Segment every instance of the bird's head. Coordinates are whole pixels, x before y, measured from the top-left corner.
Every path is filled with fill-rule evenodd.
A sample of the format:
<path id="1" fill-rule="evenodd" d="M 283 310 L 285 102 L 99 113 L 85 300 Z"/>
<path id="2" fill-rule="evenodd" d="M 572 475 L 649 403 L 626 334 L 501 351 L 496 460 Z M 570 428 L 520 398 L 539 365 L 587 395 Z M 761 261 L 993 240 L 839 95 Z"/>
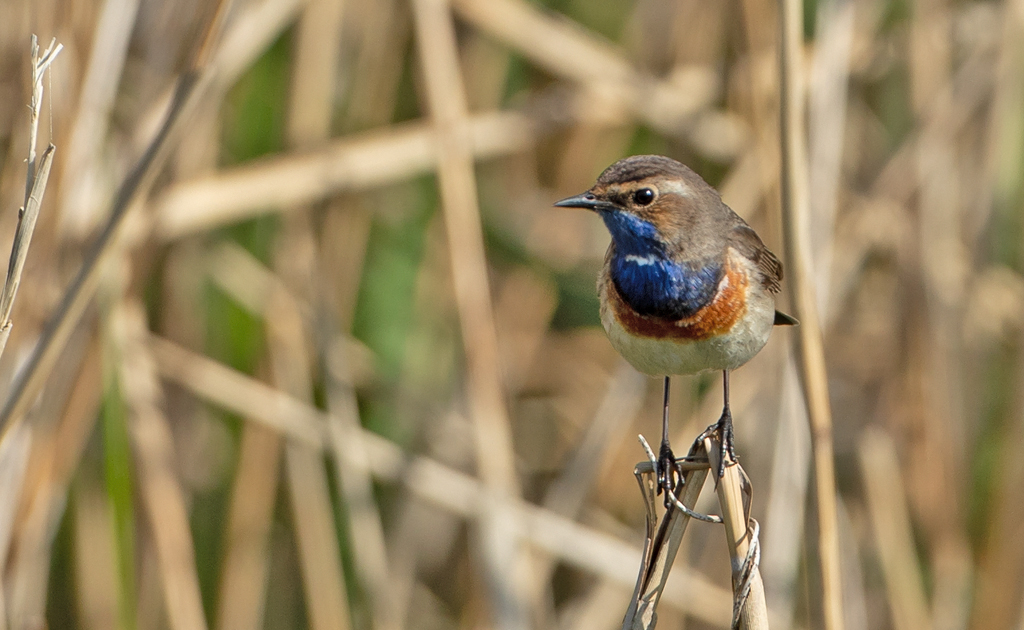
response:
<path id="1" fill-rule="evenodd" d="M 640 155 L 623 159 L 608 167 L 599 177 L 594 186 L 584 193 L 558 201 L 554 206 L 583 208 L 595 211 L 601 216 L 609 230 L 617 248 L 635 253 L 669 249 L 682 250 L 704 231 L 701 227 L 714 218 L 719 208 L 725 208 L 717 192 L 693 171 L 676 160 L 656 155 Z"/>

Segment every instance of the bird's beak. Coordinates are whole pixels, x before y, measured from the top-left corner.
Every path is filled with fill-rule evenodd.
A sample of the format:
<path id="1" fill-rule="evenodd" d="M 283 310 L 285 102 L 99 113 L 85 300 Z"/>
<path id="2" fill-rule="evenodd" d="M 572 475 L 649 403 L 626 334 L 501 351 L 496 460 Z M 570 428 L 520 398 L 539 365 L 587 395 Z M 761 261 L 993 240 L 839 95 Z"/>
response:
<path id="1" fill-rule="evenodd" d="M 592 192 L 587 192 L 578 195 L 566 198 L 555 203 L 555 207 L 583 208 L 596 211 L 605 210 L 612 210 L 616 206 L 611 202 L 599 199 Z"/>

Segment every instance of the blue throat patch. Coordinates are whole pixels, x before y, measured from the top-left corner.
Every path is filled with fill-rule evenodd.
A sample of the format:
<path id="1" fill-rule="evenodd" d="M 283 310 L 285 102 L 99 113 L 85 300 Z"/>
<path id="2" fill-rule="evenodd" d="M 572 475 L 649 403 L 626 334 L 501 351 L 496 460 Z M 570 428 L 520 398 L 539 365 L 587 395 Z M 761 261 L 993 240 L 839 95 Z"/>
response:
<path id="1" fill-rule="evenodd" d="M 620 295 L 638 314 L 676 320 L 691 316 L 713 300 L 723 273 L 722 265 L 714 263 L 695 268 L 688 264 L 674 262 L 667 253 L 654 225 L 627 212 L 606 211 L 600 213 L 613 238 L 616 249 L 611 261 L 610 275 Z"/>

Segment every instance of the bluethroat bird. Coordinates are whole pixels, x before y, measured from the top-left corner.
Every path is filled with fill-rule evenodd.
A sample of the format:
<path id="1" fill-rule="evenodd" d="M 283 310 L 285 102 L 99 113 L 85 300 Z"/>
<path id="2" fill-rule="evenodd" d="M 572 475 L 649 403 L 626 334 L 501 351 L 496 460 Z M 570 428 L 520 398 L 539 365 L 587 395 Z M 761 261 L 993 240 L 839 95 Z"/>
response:
<path id="1" fill-rule="evenodd" d="M 680 473 L 668 440 L 668 409 L 670 376 L 722 370 L 724 386 L 724 406 L 721 418 L 703 434 L 717 433 L 722 447 L 718 477 L 722 477 L 727 453 L 735 460 L 729 396 L 729 372 L 748 362 L 767 342 L 773 325 L 794 325 L 796 320 L 775 310 L 774 295 L 779 292 L 783 266 L 750 226 L 722 201 L 718 192 L 687 166 L 664 156 L 642 155 L 623 159 L 608 167 L 589 191 L 557 202 L 554 206 L 591 209 L 601 216 L 612 237 L 598 281 L 601 321 L 614 348 L 638 370 L 649 375 L 664 375 L 663 431 L 657 469 L 659 490 L 672 490 Z"/>

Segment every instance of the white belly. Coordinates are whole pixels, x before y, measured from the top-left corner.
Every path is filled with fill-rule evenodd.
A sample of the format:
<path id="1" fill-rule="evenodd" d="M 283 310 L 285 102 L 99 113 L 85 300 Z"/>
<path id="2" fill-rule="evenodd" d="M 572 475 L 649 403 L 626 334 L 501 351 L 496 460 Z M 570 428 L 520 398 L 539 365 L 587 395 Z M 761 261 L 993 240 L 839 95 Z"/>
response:
<path id="1" fill-rule="evenodd" d="M 638 370 L 650 375 L 694 374 L 709 370 L 735 369 L 746 363 L 763 348 L 769 338 L 774 321 L 774 300 L 765 292 L 759 299 L 749 292 L 745 313 L 727 333 L 704 340 L 695 341 L 670 339 L 656 339 L 631 335 L 619 323 L 610 309 L 602 309 L 602 323 L 613 346 L 625 358 Z"/>

